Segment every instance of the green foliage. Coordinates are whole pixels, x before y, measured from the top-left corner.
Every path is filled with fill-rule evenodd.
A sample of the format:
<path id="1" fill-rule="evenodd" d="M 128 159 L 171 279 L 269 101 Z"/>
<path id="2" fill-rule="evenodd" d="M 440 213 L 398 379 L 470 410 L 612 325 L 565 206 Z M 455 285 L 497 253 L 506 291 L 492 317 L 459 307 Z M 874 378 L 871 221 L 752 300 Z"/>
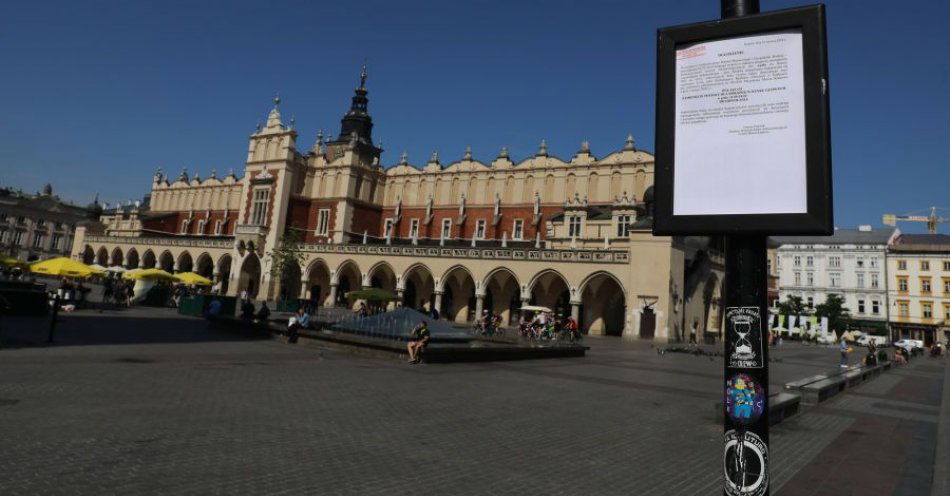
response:
<path id="1" fill-rule="evenodd" d="M 834 294 L 829 294 L 824 303 L 817 305 L 815 314 L 820 318 L 827 317 L 829 324 L 829 328 L 839 335 L 846 331 L 850 323 L 851 319 L 849 309 L 843 305 L 844 301 L 844 297 Z"/>
<path id="2" fill-rule="evenodd" d="M 276 245 L 269 253 L 271 260 L 270 273 L 271 277 L 283 280 L 287 275 L 292 274 L 295 266 L 299 268 L 305 257 L 301 249 L 301 243 L 303 239 L 302 233 L 298 231 L 287 231 L 280 239 Z"/>
<path id="3" fill-rule="evenodd" d="M 788 295 L 785 301 L 778 304 L 779 315 L 802 315 L 806 314 L 806 308 L 801 297 L 794 295 Z"/>

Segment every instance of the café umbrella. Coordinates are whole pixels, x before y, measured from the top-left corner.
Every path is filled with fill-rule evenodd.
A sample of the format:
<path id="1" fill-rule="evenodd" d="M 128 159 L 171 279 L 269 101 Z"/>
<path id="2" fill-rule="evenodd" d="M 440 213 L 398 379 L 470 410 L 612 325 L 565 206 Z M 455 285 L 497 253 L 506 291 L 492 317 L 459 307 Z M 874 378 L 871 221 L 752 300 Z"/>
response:
<path id="1" fill-rule="evenodd" d="M 186 273 L 175 274 L 174 278 L 187 285 L 199 285 L 208 286 L 212 285 L 212 281 L 205 277 L 193 272 L 184 272 Z"/>
<path id="2" fill-rule="evenodd" d="M 100 275 L 103 273 L 84 264 L 66 257 L 59 257 L 32 264 L 29 269 L 35 273 L 63 277 L 87 277 L 91 275 Z"/>
<path id="3" fill-rule="evenodd" d="M 136 271 L 126 271 L 123 275 L 124 278 L 137 280 L 141 279 L 148 280 L 174 280 L 175 278 L 173 275 L 163 270 L 154 268 L 152 269 L 147 269 Z"/>

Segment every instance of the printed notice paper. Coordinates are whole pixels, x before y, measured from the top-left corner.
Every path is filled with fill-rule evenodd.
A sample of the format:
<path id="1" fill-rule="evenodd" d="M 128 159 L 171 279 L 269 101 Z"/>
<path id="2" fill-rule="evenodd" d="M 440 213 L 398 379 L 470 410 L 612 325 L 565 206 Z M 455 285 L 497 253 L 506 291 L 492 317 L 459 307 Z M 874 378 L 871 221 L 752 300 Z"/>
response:
<path id="1" fill-rule="evenodd" d="M 676 52 L 676 106 L 674 184 L 674 215 L 757 214 L 807 213 L 805 120 L 802 57 L 803 51 L 801 30 L 774 32 L 680 46 Z"/>

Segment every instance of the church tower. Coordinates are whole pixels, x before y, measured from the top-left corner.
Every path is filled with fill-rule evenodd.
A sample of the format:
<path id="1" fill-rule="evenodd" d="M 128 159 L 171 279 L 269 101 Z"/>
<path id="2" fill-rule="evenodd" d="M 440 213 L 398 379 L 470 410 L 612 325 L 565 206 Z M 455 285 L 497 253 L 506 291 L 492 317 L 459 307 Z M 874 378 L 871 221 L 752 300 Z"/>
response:
<path id="1" fill-rule="evenodd" d="M 360 74 L 360 85 L 355 90 L 350 109 L 341 120 L 341 129 L 337 138 L 327 143 L 327 161 L 333 161 L 345 157 L 348 151 L 352 152 L 350 165 L 377 166 L 379 159 L 382 149 L 375 146 L 372 139 L 372 118 L 368 112 L 368 102 L 366 85 L 367 73 L 365 64 Z"/>

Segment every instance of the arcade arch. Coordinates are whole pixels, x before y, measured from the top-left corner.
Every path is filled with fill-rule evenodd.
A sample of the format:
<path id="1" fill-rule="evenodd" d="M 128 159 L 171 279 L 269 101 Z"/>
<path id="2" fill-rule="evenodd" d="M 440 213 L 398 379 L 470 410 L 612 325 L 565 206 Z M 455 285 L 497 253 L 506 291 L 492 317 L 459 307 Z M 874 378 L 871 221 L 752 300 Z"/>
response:
<path id="1" fill-rule="evenodd" d="M 626 322 L 626 293 L 620 281 L 613 275 L 607 272 L 597 272 L 587 277 L 580 287 L 579 292 L 581 299 L 579 321 L 581 329 L 591 334 L 599 335 L 622 336 Z"/>
<path id="2" fill-rule="evenodd" d="M 197 258 L 194 268 L 194 272 L 204 277 L 211 279 L 214 273 L 214 263 L 209 253 L 203 252 Z"/>
<path id="3" fill-rule="evenodd" d="M 156 267 L 156 258 L 154 253 L 152 250 L 148 250 L 143 253 L 141 264 L 141 268 L 148 269 Z"/>
<path id="4" fill-rule="evenodd" d="M 123 266 L 123 254 L 120 248 L 117 247 L 113 249 L 110 260 L 110 266 Z"/>
<path id="5" fill-rule="evenodd" d="M 88 245 L 86 245 L 83 252 L 82 259 L 82 263 L 89 265 L 95 263 L 95 253 L 92 247 Z"/>
<path id="6" fill-rule="evenodd" d="M 232 256 L 229 254 L 223 254 L 216 263 L 217 273 L 217 277 L 216 282 L 220 282 L 220 287 L 219 292 L 222 294 L 227 294 L 230 281 L 230 275 L 232 263 Z"/>
<path id="7" fill-rule="evenodd" d="M 510 325 L 515 319 L 521 305 L 520 284 L 515 274 L 509 269 L 501 267 L 493 270 L 486 276 L 482 285 L 484 292 L 483 308 L 501 316 L 503 325 Z"/>
<path id="8" fill-rule="evenodd" d="M 260 289 L 261 271 L 261 267 L 260 260 L 254 252 L 249 252 L 242 262 L 238 280 L 238 294 L 245 290 L 249 298 L 256 298 Z"/>
<path id="9" fill-rule="evenodd" d="M 158 263 L 158 268 L 165 271 L 170 273 L 174 272 L 174 258 L 169 251 L 165 251 L 159 256 Z"/>
<path id="10" fill-rule="evenodd" d="M 434 279 L 430 269 L 426 266 L 422 264 L 415 264 L 407 269 L 402 278 L 403 290 L 403 296 L 402 301 L 404 306 L 421 310 L 426 308 L 431 309 L 436 305 L 435 296 L 435 288 Z"/>
<path id="11" fill-rule="evenodd" d="M 307 285 L 305 293 L 300 297 L 309 299 L 314 305 L 332 306 L 334 302 L 330 301 L 330 292 L 331 274 L 328 266 L 323 259 L 317 259 L 310 263 L 306 270 Z"/>
<path id="12" fill-rule="evenodd" d="M 570 315 L 571 309 L 571 300 L 570 287 L 564 276 L 557 271 L 552 269 L 548 269 L 541 272 L 534 277 L 529 286 L 530 303 L 536 305 L 544 306 L 549 308 L 557 315 L 565 316 Z"/>
<path id="13" fill-rule="evenodd" d="M 126 255 L 125 260 L 125 264 L 126 268 L 131 269 L 138 268 L 140 261 L 139 254 L 135 248 L 130 248 Z"/>
<path id="14" fill-rule="evenodd" d="M 352 260 L 345 260 L 338 268 L 335 275 L 337 284 L 336 299 L 333 305 L 347 305 L 346 293 L 350 291 L 361 289 L 362 285 L 362 275 L 357 264 Z"/>
<path id="15" fill-rule="evenodd" d="M 105 267 L 109 265 L 109 257 L 108 252 L 105 247 L 100 247 L 97 253 L 96 260 L 96 264 Z"/>
<path id="16" fill-rule="evenodd" d="M 475 280 L 470 271 L 465 266 L 457 265 L 447 270 L 441 278 L 441 282 L 443 290 L 442 303 L 442 311 L 446 319 L 461 323 L 471 320 L 474 315 L 476 303 L 475 290 Z"/>

